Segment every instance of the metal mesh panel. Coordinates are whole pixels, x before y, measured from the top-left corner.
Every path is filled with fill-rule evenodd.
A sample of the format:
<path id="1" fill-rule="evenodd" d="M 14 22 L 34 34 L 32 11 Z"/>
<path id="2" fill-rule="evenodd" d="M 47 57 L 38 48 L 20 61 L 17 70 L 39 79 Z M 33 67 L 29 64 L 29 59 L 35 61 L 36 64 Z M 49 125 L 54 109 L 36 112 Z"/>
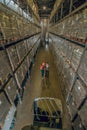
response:
<path id="1" fill-rule="evenodd" d="M 84 55 L 81 62 L 78 72 L 82 79 L 86 84 L 87 86 L 87 51 L 85 51 Z"/>
<path id="2" fill-rule="evenodd" d="M 1 94 L 0 95 L 0 124 L 3 124 L 8 112 L 10 108 L 10 103 L 9 105 L 8 101 L 3 93 Z"/>
<path id="3" fill-rule="evenodd" d="M 71 119 L 73 119 L 77 111 L 75 103 L 72 96 L 70 95 L 69 94 L 69 98 L 70 100 L 68 102 L 68 106 L 70 113 Z"/>
<path id="4" fill-rule="evenodd" d="M 79 106 L 83 100 L 86 96 L 87 90 L 79 80 L 77 80 L 73 88 L 72 93 L 75 100 L 76 106 L 79 107 Z"/>
<path id="5" fill-rule="evenodd" d="M 82 125 L 80 117 L 78 116 L 74 122 L 73 121 L 73 126 L 74 130 L 84 130 L 84 129 Z"/>
<path id="6" fill-rule="evenodd" d="M 15 82 L 13 78 L 12 78 L 8 84 L 7 84 L 6 88 L 5 88 L 11 100 L 14 101 L 14 100 L 16 93 L 16 89 L 17 87 Z"/>
<path id="7" fill-rule="evenodd" d="M 4 51 L 0 51 L 0 77 L 2 78 L 2 82 L 11 71 L 11 69 L 9 65 L 9 61 L 8 60 L 5 52 Z"/>
<path id="8" fill-rule="evenodd" d="M 73 51 L 71 63 L 72 66 L 76 71 L 79 64 L 82 53 L 84 48 L 78 47 L 80 46 L 75 46 L 74 50 Z"/>
<path id="9" fill-rule="evenodd" d="M 84 125 L 85 126 L 87 127 L 87 99 L 84 104 L 81 109 L 80 108 L 79 114 Z M 86 114 L 83 114 L 84 113 Z"/>
<path id="10" fill-rule="evenodd" d="M 19 61 L 18 59 L 17 52 L 15 46 L 8 48 L 8 53 L 10 57 L 10 59 L 14 67 L 15 68 L 16 68 Z"/>

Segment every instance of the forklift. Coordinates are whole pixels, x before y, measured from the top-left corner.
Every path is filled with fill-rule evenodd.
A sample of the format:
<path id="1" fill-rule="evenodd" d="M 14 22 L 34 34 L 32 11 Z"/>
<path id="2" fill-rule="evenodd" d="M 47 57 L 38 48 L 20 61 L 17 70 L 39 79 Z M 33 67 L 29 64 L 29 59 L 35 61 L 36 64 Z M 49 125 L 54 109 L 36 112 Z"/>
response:
<path id="1" fill-rule="evenodd" d="M 23 130 L 62 130 L 62 117 L 63 113 L 62 108 L 62 104 L 60 99 L 47 97 L 38 97 L 40 98 L 35 98 L 33 104 L 33 125 L 29 126 L 26 126 L 21 129 Z"/>

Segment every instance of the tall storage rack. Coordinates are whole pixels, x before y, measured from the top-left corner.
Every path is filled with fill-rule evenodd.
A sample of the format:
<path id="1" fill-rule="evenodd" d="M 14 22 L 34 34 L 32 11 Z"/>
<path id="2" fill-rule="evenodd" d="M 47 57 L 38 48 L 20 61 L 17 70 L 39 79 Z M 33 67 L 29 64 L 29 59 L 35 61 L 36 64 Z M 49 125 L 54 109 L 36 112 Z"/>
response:
<path id="1" fill-rule="evenodd" d="M 22 96 L 19 90 L 21 90 L 27 85 L 23 83 L 26 77 L 27 79 L 26 75 L 29 76 L 28 73 L 31 62 L 33 57 L 36 53 L 37 50 L 39 46 L 39 32 L 40 30 L 35 26 L 32 27 L 30 22 L 22 16 L 13 11 L 9 8 L 2 4 L 0 4 L 0 127 L 3 127 L 6 118 L 8 114 L 11 107 L 15 105 L 14 103 L 18 94 L 19 94 L 21 99 L 21 95 Z M 38 30 L 38 32 L 37 31 L 35 30 Z M 33 36 L 33 41 L 32 39 Z"/>
<path id="2" fill-rule="evenodd" d="M 83 130 L 87 129 L 87 77 L 87 43 L 86 35 L 87 31 L 87 11 L 86 7 L 87 5 L 87 1 L 84 5 L 84 8 L 74 13 L 72 12 L 70 13 L 74 15 L 72 15 L 66 16 L 66 18 L 62 20 L 60 19 L 59 23 L 51 27 L 52 31 L 50 29 L 50 37 L 52 40 L 51 46 L 55 49 L 54 50 L 55 62 L 57 67 L 58 77 L 60 80 L 61 89 L 67 104 L 72 123 L 72 129 L 75 130 Z"/>

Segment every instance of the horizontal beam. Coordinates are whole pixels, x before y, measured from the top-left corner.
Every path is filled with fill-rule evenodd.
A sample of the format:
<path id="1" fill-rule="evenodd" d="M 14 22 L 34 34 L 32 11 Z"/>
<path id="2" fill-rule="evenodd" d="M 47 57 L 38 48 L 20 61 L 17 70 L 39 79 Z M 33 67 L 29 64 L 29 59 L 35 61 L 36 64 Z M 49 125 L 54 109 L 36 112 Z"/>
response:
<path id="1" fill-rule="evenodd" d="M 19 43 L 32 37 L 36 35 L 40 34 L 40 32 L 38 33 L 36 33 L 29 36 L 27 36 L 23 38 L 16 41 L 14 41 L 7 43 L 6 43 L 2 45 L 4 46 L 0 45 L 0 51 L 6 49 L 4 48 L 8 48 Z"/>
<path id="2" fill-rule="evenodd" d="M 78 7 L 78 8 L 71 12 L 67 15 L 61 19 L 57 22 L 51 25 L 52 26 L 54 26 L 65 20 L 67 18 L 71 16 L 72 15 L 73 15 L 83 9 L 87 7 L 87 2 L 85 2 L 85 3 Z"/>
<path id="3" fill-rule="evenodd" d="M 52 34 L 56 36 L 66 40 L 69 41 L 74 44 L 78 45 L 82 47 L 85 47 L 87 45 L 85 44 L 71 39 L 57 34 L 50 32 Z"/>
<path id="4" fill-rule="evenodd" d="M 40 38 L 41 37 L 39 37 L 32 47 L 23 58 L 18 65 L 13 72 L 13 74 L 15 74 L 19 68 L 26 58 L 30 53 L 36 44 L 37 42 Z M 3 92 L 3 91 L 5 87 L 11 79 L 13 76 L 14 75 L 9 74 L 9 75 L 6 81 L 5 80 L 5 84 L 4 82 L 2 86 L 1 85 L 0 93 Z"/>

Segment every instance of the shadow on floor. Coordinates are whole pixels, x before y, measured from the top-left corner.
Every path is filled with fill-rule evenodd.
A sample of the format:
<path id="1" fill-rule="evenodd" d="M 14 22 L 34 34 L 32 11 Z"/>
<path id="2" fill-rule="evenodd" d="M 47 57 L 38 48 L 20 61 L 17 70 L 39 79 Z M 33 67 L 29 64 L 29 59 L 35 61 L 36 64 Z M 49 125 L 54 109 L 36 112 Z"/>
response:
<path id="1" fill-rule="evenodd" d="M 39 127 L 30 125 L 26 126 L 25 126 L 20 130 L 39 130 Z"/>
<path id="2" fill-rule="evenodd" d="M 31 126 L 25 126 L 20 130 L 31 130 Z"/>

